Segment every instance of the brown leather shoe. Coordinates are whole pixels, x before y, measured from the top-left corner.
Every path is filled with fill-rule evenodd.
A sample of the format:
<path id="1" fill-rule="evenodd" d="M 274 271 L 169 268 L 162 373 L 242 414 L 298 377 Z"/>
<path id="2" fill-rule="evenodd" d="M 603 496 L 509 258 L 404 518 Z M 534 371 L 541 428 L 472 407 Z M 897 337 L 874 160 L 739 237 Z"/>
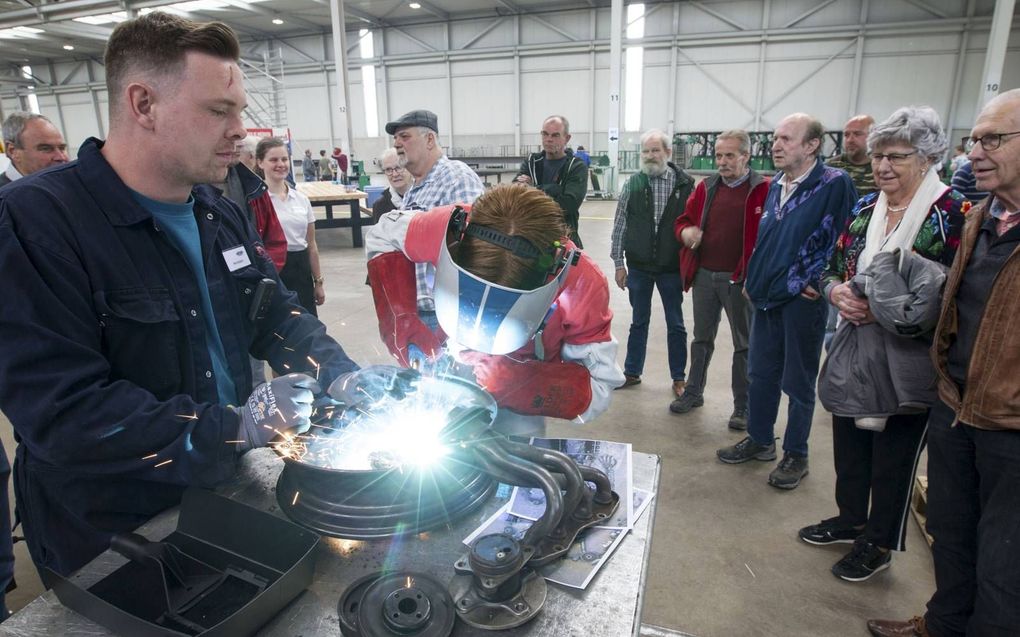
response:
<path id="1" fill-rule="evenodd" d="M 673 392 L 676 398 L 680 398 L 683 394 L 685 390 L 686 385 L 686 381 L 682 380 L 673 380 Z"/>
<path id="2" fill-rule="evenodd" d="M 930 633 L 927 631 L 924 618 L 916 616 L 907 621 L 889 620 L 868 620 L 867 626 L 872 635 L 876 637 L 930 637 Z"/>
<path id="3" fill-rule="evenodd" d="M 616 389 L 622 389 L 634 386 L 640 384 L 641 380 L 640 376 L 633 376 L 625 374 L 625 382 L 619 387 Z"/>

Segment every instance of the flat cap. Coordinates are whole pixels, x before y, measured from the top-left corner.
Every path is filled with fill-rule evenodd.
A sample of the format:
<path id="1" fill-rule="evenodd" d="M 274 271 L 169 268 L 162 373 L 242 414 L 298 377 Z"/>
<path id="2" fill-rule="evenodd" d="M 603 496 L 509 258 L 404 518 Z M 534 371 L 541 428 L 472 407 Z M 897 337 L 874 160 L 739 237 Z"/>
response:
<path id="1" fill-rule="evenodd" d="M 385 127 L 386 133 L 390 135 L 395 134 L 398 129 L 411 126 L 420 126 L 428 128 L 438 133 L 437 115 L 429 110 L 415 110 L 405 114 L 397 120 L 387 123 Z"/>

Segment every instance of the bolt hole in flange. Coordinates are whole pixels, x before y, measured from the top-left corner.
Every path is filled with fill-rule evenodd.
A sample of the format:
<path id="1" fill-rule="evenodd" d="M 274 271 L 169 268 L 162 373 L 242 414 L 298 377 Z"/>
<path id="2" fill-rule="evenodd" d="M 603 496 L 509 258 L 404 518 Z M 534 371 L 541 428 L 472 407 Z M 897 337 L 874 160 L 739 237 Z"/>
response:
<path id="1" fill-rule="evenodd" d="M 408 572 L 380 572 L 360 579 L 344 592 L 339 603 L 341 634 L 345 637 L 447 637 L 452 634 L 456 616 L 453 601 L 445 587 L 428 575 Z"/>

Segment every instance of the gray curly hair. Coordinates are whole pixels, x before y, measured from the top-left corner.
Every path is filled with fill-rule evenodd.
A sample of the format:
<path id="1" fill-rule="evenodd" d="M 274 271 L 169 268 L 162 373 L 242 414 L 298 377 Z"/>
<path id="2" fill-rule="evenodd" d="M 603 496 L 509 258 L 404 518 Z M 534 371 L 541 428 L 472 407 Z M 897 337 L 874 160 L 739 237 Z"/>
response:
<path id="1" fill-rule="evenodd" d="M 938 114 L 933 108 L 926 106 L 907 106 L 898 109 L 887 119 L 873 127 L 867 139 L 868 152 L 872 152 L 875 148 L 896 143 L 906 143 L 915 149 L 918 154 L 932 161 L 940 161 L 948 147 L 948 140 Z"/>

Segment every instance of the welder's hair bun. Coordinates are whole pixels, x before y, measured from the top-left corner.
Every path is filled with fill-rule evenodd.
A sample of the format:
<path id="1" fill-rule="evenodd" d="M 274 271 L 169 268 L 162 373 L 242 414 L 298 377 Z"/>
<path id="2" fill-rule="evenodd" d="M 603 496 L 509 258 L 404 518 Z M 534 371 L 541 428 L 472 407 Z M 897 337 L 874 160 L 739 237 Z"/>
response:
<path id="1" fill-rule="evenodd" d="M 557 242 L 565 242 L 567 229 L 560 206 L 541 190 L 521 184 L 505 184 L 489 189 L 474 202 L 471 209 L 470 222 L 490 227 L 510 236 L 519 236 L 542 250 L 552 250 Z M 545 282 L 535 280 L 535 260 L 518 256 L 503 248 L 475 237 L 467 236 L 451 252 L 451 256 L 460 267 L 492 283 L 518 289 L 530 289 Z"/>

